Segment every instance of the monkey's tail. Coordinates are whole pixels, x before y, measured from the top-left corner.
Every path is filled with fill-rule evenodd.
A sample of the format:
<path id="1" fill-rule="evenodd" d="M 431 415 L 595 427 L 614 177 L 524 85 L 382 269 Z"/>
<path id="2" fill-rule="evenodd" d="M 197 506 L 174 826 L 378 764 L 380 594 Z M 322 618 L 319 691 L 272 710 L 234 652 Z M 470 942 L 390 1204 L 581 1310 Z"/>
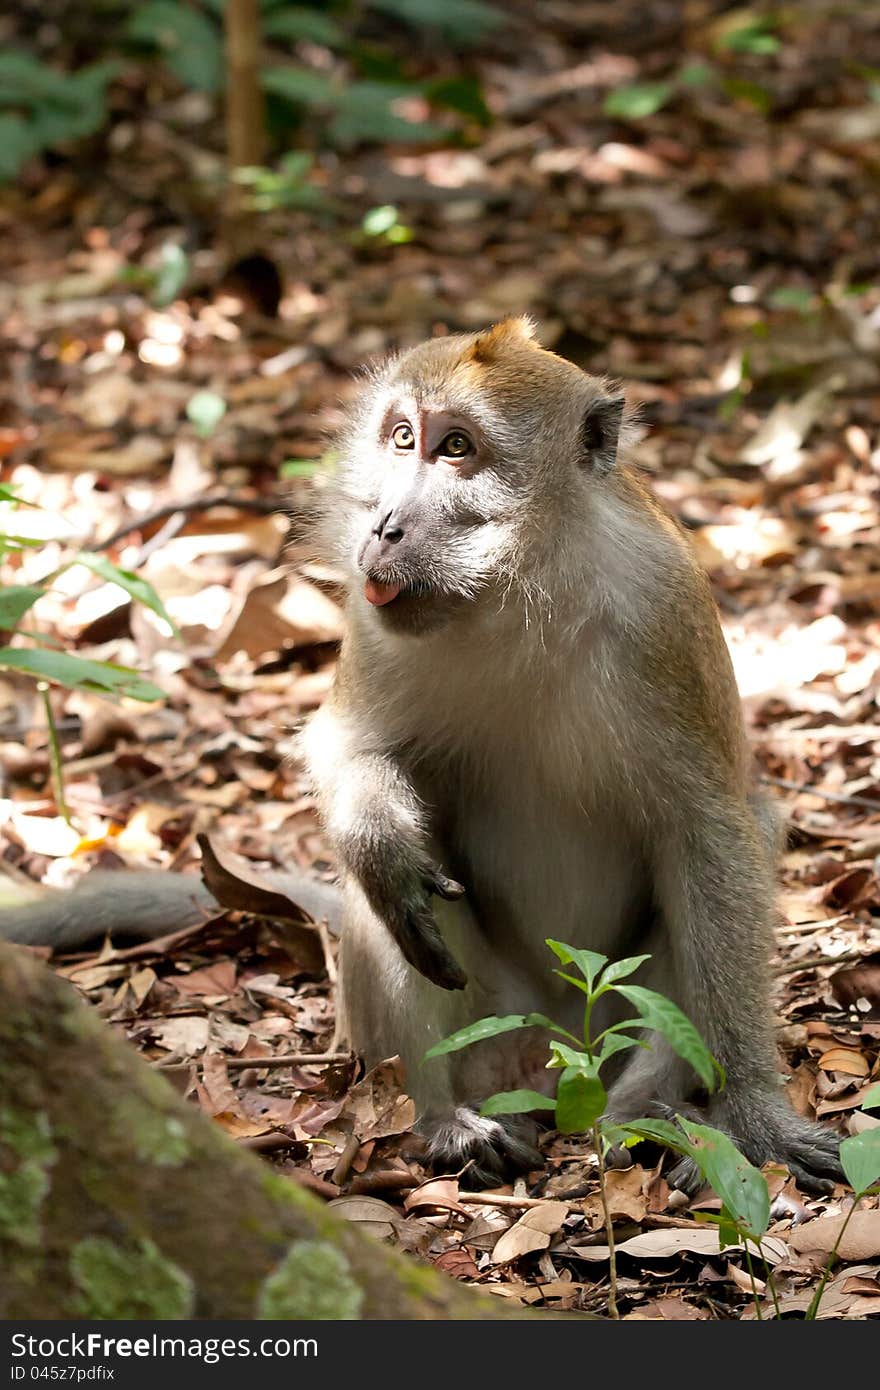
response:
<path id="1" fill-rule="evenodd" d="M 71 950 L 109 933 L 147 940 L 190 927 L 224 910 L 198 876 L 157 871 L 118 871 L 96 870 L 84 876 L 72 891 L 47 890 L 36 898 L 0 908 L 0 940 L 34 946 L 47 946 L 55 950 Z M 301 887 L 296 893 L 296 903 L 317 920 L 328 919 L 332 928 L 338 927 L 340 900 L 336 887 L 303 874 Z"/>

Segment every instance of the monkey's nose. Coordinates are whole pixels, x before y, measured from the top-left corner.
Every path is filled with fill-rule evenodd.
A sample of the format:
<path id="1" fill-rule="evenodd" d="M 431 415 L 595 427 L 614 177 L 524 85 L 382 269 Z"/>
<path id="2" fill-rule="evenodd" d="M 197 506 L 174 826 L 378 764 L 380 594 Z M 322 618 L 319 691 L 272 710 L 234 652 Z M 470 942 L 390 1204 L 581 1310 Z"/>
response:
<path id="1" fill-rule="evenodd" d="M 404 538 L 404 531 L 399 518 L 389 511 L 385 516 L 379 519 L 373 529 L 373 535 L 379 540 L 394 545 Z"/>

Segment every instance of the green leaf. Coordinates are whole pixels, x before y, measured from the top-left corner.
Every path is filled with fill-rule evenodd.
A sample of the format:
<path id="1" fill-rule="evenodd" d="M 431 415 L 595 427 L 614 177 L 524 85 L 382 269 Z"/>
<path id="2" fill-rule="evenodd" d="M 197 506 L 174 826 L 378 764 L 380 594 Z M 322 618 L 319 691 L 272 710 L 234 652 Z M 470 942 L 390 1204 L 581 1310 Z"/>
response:
<path id="1" fill-rule="evenodd" d="M 423 1061 L 459 1050 L 478 1042 L 494 1037 L 507 1032 L 530 1026 L 529 1019 L 534 1016 L 520 1015 L 488 1016 L 455 1032 L 436 1044 L 424 1054 Z"/>
<path id="2" fill-rule="evenodd" d="M 693 1147 L 679 1127 L 672 1122 L 660 1119 L 638 1118 L 615 1127 L 615 1132 L 624 1134 L 634 1141 L 646 1140 L 657 1143 L 683 1156 L 691 1155 Z"/>
<path id="3" fill-rule="evenodd" d="M 169 67 L 184 84 L 211 93 L 219 91 L 222 85 L 223 69 L 223 54 L 220 33 L 217 25 L 200 11 L 173 0 L 149 0 L 137 7 L 129 22 L 128 34 L 131 39 L 151 44 L 163 54 Z"/>
<path id="4" fill-rule="evenodd" d="M 440 32 L 449 42 L 464 45 L 475 43 L 508 22 L 505 14 L 497 7 L 482 0 L 445 0 L 439 5 L 436 0 L 369 0 L 371 7 L 404 20 L 415 27 L 430 28 Z"/>
<path id="5" fill-rule="evenodd" d="M 880 1084 L 869 1088 L 861 1102 L 861 1108 L 867 1110 L 880 1108 Z"/>
<path id="6" fill-rule="evenodd" d="M 261 75 L 262 86 L 268 92 L 285 99 L 307 107 L 332 108 L 337 104 L 340 89 L 338 84 L 327 77 L 302 66 L 286 65 L 265 68 Z"/>
<path id="7" fill-rule="evenodd" d="M 624 1050 L 634 1047 L 640 1047 L 650 1051 L 649 1045 L 642 1041 L 617 1032 L 609 1032 L 602 1040 L 597 1060 L 600 1067 L 604 1065 L 611 1057 Z"/>
<path id="8" fill-rule="evenodd" d="M 677 1054 L 690 1064 L 711 1092 L 724 1080 L 724 1072 L 712 1055 L 696 1028 L 678 1007 L 663 995 L 640 986 L 619 984 L 613 987 L 635 1007 L 644 1026 L 661 1034 Z"/>
<path id="9" fill-rule="evenodd" d="M 574 948 L 564 943 L 548 938 L 546 944 L 563 964 L 574 964 L 586 979 L 588 989 L 592 992 L 596 978 L 608 962 L 608 958 L 596 952 Z"/>
<path id="10" fill-rule="evenodd" d="M 729 29 L 717 38 L 717 47 L 735 52 L 742 52 L 760 55 L 771 55 L 777 53 L 782 46 L 779 38 L 773 33 L 774 21 L 769 17 L 756 17 L 740 27 Z"/>
<path id="11" fill-rule="evenodd" d="M 14 552 L 26 549 L 40 549 L 45 542 L 38 538 L 0 532 L 0 555 L 9 552 Z"/>
<path id="12" fill-rule="evenodd" d="M 350 147 L 363 142 L 433 142 L 449 134 L 443 125 L 433 122 L 411 120 L 392 109 L 392 104 L 402 98 L 418 95 L 418 89 L 406 84 L 371 81 L 355 81 L 338 91 L 336 102 L 336 115 L 329 128 L 330 137 L 339 144 Z"/>
<path id="13" fill-rule="evenodd" d="M 32 126 L 20 115 L 10 112 L 0 114 L 0 180 L 7 181 L 16 177 L 25 163 L 39 151 L 40 145 Z"/>
<path id="14" fill-rule="evenodd" d="M 632 120 L 639 120 L 654 114 L 666 105 L 674 93 L 674 85 L 669 82 L 631 84 L 616 89 L 607 96 L 603 105 L 604 114 L 611 117 Z"/>
<path id="15" fill-rule="evenodd" d="M 765 115 L 769 113 L 773 104 L 773 99 L 771 93 L 759 84 L 747 79 L 729 77 L 724 80 L 723 85 L 724 93 L 736 101 L 744 101 L 761 113 Z"/>
<path id="16" fill-rule="evenodd" d="M 227 411 L 226 402 L 218 393 L 208 390 L 198 392 L 191 397 L 186 407 L 187 418 L 195 425 L 198 434 L 203 438 L 209 438 Z"/>
<path id="17" fill-rule="evenodd" d="M 151 301 L 156 308 L 166 307 L 179 297 L 188 276 L 190 265 L 188 256 L 181 246 L 172 242 L 166 242 L 161 249 L 158 266 L 154 274 Z"/>
<path id="18" fill-rule="evenodd" d="M 880 1180 L 880 1127 L 875 1127 L 843 1140 L 840 1146 L 840 1160 L 849 1183 L 857 1194 L 864 1192 Z"/>
<path id="19" fill-rule="evenodd" d="M 815 296 L 814 291 L 806 287 L 794 286 L 780 286 L 769 294 L 768 302 L 772 308 L 790 309 L 802 314 L 809 314 L 815 305 Z"/>
<path id="20" fill-rule="evenodd" d="M 399 219 L 399 211 L 396 205 L 387 204 L 370 208 L 362 219 L 361 228 L 367 236 L 380 236 L 387 232 L 397 224 Z"/>
<path id="21" fill-rule="evenodd" d="M 484 98 L 481 86 L 477 80 L 465 75 L 428 82 L 423 89 L 426 97 L 435 105 L 452 110 L 474 121 L 481 126 L 485 127 L 491 124 L 492 116 Z"/>
<path id="22" fill-rule="evenodd" d="M 549 1044 L 552 1056 L 549 1065 L 553 1067 L 567 1068 L 579 1071 L 582 1075 L 598 1075 L 598 1064 L 586 1052 L 574 1049 L 552 1038 Z"/>
<path id="23" fill-rule="evenodd" d="M 678 73 L 678 81 L 681 85 L 698 88 L 707 85 L 714 80 L 716 73 L 713 66 L 705 62 L 698 60 L 685 65 Z"/>
<path id="24" fill-rule="evenodd" d="M 736 1225 L 753 1238 L 758 1240 L 766 1232 L 770 1216 L 770 1198 L 768 1186 L 763 1174 L 744 1157 L 726 1134 L 711 1127 L 697 1124 L 678 1116 L 678 1120 L 691 1142 L 691 1154 L 704 1177 L 719 1197 Z"/>
<path id="25" fill-rule="evenodd" d="M 15 627 L 23 616 L 46 591 L 43 587 L 32 585 L 0 587 L 0 629 L 10 629 Z"/>
<path id="26" fill-rule="evenodd" d="M 179 630 L 161 600 L 157 592 L 150 583 L 133 572 L 121 569 L 101 555 L 96 554 L 80 553 L 74 562 L 87 568 L 107 582 L 116 584 L 128 593 L 134 600 L 155 613 L 164 621 L 175 636 L 179 636 Z"/>
<path id="27" fill-rule="evenodd" d="M 143 678 L 135 670 L 107 663 L 93 662 L 61 652 L 34 649 L 5 647 L 0 650 L 0 668 L 20 671 L 42 680 L 47 680 L 71 689 L 79 689 L 101 694 L 117 695 L 149 702 L 164 699 L 164 692 Z"/>
<path id="28" fill-rule="evenodd" d="M 643 964 L 650 959 L 650 955 L 639 955 L 611 962 L 602 973 L 601 980 L 602 985 L 609 985 L 627 977 L 633 973 Z"/>
<path id="29" fill-rule="evenodd" d="M 562 1073 L 557 1090 L 555 1120 L 557 1129 L 563 1134 L 581 1133 L 589 1130 L 605 1109 L 607 1098 L 605 1089 L 598 1077 L 585 1076 L 582 1072 L 574 1068 L 570 1068 Z"/>
<path id="30" fill-rule="evenodd" d="M 480 1108 L 480 1114 L 486 1116 L 498 1114 L 509 1114 L 551 1110 L 555 1107 L 552 1099 L 533 1090 L 522 1089 L 509 1092 L 497 1093 L 486 1100 Z"/>
<path id="31" fill-rule="evenodd" d="M 318 9 L 295 6 L 276 9 L 262 19 L 262 30 L 267 39 L 283 39 L 293 41 L 307 40 L 320 46 L 333 49 L 342 49 L 348 46 L 348 38 L 344 30 L 329 16 Z"/>

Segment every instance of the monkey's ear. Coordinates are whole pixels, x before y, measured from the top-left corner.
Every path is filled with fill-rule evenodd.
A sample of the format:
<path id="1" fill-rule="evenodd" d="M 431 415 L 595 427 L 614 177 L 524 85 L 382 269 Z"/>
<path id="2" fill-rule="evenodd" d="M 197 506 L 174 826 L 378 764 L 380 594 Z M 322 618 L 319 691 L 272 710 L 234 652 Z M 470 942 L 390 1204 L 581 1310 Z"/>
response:
<path id="1" fill-rule="evenodd" d="M 616 394 L 611 396 L 599 395 L 589 402 L 581 422 L 581 440 L 585 466 L 598 476 L 605 476 L 613 467 L 617 459 L 618 443 L 625 401 L 623 394 Z"/>

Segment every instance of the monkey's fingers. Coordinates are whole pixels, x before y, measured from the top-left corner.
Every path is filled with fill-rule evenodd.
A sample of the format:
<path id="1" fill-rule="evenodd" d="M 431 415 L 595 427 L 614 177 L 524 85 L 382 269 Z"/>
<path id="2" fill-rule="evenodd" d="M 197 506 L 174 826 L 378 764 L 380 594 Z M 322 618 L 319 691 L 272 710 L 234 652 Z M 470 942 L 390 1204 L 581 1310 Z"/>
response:
<path id="1" fill-rule="evenodd" d="M 410 965 L 431 982 L 445 989 L 452 990 L 464 988 L 468 978 L 449 950 L 438 929 L 429 908 L 408 911 L 392 931 L 403 955 Z"/>
<path id="2" fill-rule="evenodd" d="M 447 876 L 438 869 L 432 867 L 426 877 L 426 886 L 430 892 L 448 901 L 455 901 L 464 896 L 466 891 L 463 885 Z"/>

